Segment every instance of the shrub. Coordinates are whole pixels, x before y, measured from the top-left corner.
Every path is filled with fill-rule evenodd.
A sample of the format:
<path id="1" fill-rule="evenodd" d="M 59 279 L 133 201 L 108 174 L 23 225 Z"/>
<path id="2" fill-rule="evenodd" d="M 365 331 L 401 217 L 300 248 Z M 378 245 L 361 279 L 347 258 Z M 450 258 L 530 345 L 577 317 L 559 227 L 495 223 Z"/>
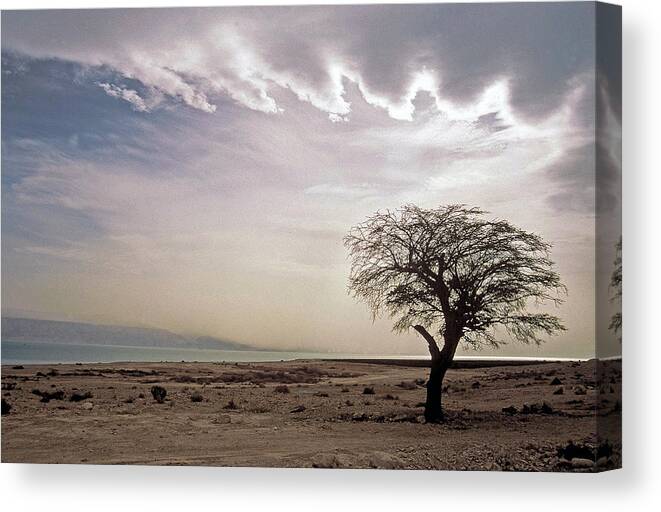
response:
<path id="1" fill-rule="evenodd" d="M 92 397 L 93 396 L 91 392 L 87 391 L 86 392 L 80 393 L 75 392 L 71 394 L 70 399 L 71 402 L 78 402 Z"/>
<path id="2" fill-rule="evenodd" d="M 367 395 L 374 395 L 375 393 L 375 391 L 373 387 L 365 387 L 363 390 L 362 394 Z"/>
<path id="3" fill-rule="evenodd" d="M 31 393 L 41 397 L 40 401 L 46 403 L 52 400 L 62 400 L 64 397 L 64 392 L 60 390 L 60 391 L 49 392 L 47 391 L 41 391 L 37 389 L 33 389 Z"/>
<path id="4" fill-rule="evenodd" d="M 275 387 L 274 391 L 277 393 L 281 393 L 285 394 L 290 393 L 289 387 L 286 385 L 279 385 Z"/>
<path id="5" fill-rule="evenodd" d="M 157 403 L 163 403 L 167 394 L 167 393 L 166 389 L 160 386 L 152 386 L 151 391 L 151 393 L 154 399 Z"/>
<path id="6" fill-rule="evenodd" d="M 194 402 L 202 402 L 203 400 L 203 395 L 198 392 L 193 392 L 190 397 L 191 401 Z"/>
<path id="7" fill-rule="evenodd" d="M 238 408 L 238 407 L 233 400 L 232 398 L 225 407 L 224 405 L 224 409 L 233 410 L 239 409 Z"/>
<path id="8" fill-rule="evenodd" d="M 408 390 L 412 390 L 416 389 L 417 386 L 415 382 L 413 382 L 401 381 L 397 386 L 403 389 Z"/>

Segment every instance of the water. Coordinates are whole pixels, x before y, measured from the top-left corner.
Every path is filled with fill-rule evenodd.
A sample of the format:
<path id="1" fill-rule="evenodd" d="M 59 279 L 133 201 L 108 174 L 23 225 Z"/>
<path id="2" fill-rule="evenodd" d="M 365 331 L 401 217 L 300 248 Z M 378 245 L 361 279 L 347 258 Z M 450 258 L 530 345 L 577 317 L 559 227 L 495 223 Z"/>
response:
<path id="1" fill-rule="evenodd" d="M 116 346 L 104 345 L 55 343 L 49 342 L 31 342 L 1 341 L 1 354 L 2 364 L 78 363 L 117 362 L 178 362 L 182 361 L 215 362 L 260 362 L 299 359 L 310 359 L 352 357 L 344 354 L 303 352 L 249 351 L 199 349 Z"/>
<path id="2" fill-rule="evenodd" d="M 182 361 L 193 362 L 259 362 L 304 359 L 428 359 L 423 355 L 408 356 L 396 355 L 357 354 L 284 351 L 248 351 L 143 347 L 55 343 L 47 342 L 1 341 L 1 356 L 2 364 L 25 364 L 123 362 L 178 362 Z M 457 356 L 456 360 L 523 360 L 536 361 L 541 359 L 548 360 L 565 360 L 565 358 L 487 357 Z"/>

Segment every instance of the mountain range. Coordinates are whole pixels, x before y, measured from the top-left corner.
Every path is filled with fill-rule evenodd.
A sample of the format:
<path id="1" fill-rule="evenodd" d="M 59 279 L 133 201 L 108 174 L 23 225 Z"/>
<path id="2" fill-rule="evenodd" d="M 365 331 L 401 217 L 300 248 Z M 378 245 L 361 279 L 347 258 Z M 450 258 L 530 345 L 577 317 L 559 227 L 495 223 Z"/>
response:
<path id="1" fill-rule="evenodd" d="M 98 325 L 86 323 L 11 317 L 2 317 L 1 324 L 1 337 L 3 341 L 50 342 L 54 343 L 144 347 L 234 350 L 264 350 L 249 345 L 207 336 L 191 337 L 181 335 L 162 329 L 108 325 Z"/>

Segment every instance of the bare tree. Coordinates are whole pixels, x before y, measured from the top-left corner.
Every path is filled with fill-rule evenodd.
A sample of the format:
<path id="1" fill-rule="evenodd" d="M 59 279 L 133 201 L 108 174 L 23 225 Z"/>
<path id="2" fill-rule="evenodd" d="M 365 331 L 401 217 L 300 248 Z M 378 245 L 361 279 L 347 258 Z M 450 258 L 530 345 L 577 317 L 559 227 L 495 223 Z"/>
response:
<path id="1" fill-rule="evenodd" d="M 611 278 L 610 286 L 613 291 L 612 301 L 621 301 L 622 295 L 622 241 L 621 237 L 616 245 L 616 256 L 614 262 L 614 269 Z M 612 316 L 609 328 L 616 334 L 620 332 L 622 328 L 622 315 L 621 310 Z"/>
<path id="2" fill-rule="evenodd" d="M 450 205 L 428 210 L 408 205 L 396 211 L 378 212 L 351 230 L 344 240 L 351 257 L 350 289 L 353 295 L 367 303 L 375 318 L 384 313 L 395 319 L 394 330 L 401 332 L 413 328 L 425 339 L 431 356 L 431 370 L 427 385 L 425 417 L 429 423 L 443 420 L 441 403 L 442 383 L 460 342 L 476 349 L 484 345 L 497 347 L 504 343 L 496 337 L 498 327 L 511 337 L 524 343 L 542 343 L 541 334 L 551 335 L 565 329 L 558 318 L 547 313 L 528 311 L 529 305 L 549 301 L 558 305 L 566 289 L 553 269 L 554 264 L 549 258 L 550 246 L 537 235 L 523 231 L 502 220 L 486 220 L 482 210 L 461 205 Z M 442 349 L 438 343 L 439 337 L 443 340 Z"/>

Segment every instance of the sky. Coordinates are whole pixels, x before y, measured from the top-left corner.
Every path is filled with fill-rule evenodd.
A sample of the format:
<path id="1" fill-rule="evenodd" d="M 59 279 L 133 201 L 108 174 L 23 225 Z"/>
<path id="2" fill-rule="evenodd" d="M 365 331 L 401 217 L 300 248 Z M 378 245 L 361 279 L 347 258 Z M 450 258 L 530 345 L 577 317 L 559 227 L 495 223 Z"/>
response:
<path id="1" fill-rule="evenodd" d="M 553 243 L 552 257 L 569 291 L 565 304 L 551 310 L 563 319 L 568 331 L 535 348 L 508 343 L 500 355 L 590 357 L 597 339 L 608 355 L 620 350 L 616 337 L 606 329 L 613 306 L 608 301 L 608 282 L 620 227 L 620 70 L 596 51 L 595 6 L 591 3 L 491 4 L 18 11 L 2 13 L 2 311 L 6 315 L 164 328 L 184 334 L 208 335 L 270 348 L 380 354 L 425 354 L 426 346 L 414 333 L 393 334 L 388 318 L 373 322 L 367 307 L 347 294 L 349 263 L 342 239 L 351 227 L 376 211 L 412 203 L 429 208 L 452 203 L 474 204 Z"/>

